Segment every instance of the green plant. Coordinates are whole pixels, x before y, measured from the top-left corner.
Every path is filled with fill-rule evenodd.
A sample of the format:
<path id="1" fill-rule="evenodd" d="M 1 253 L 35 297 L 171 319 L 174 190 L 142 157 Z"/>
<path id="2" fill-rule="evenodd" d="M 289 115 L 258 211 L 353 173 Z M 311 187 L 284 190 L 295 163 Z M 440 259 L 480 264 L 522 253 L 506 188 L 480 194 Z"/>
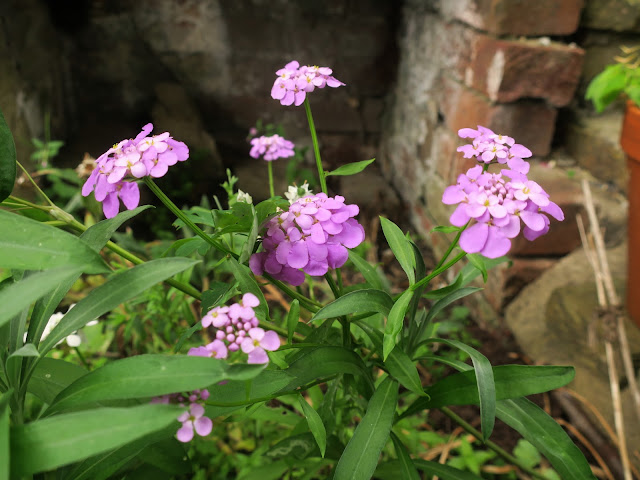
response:
<path id="1" fill-rule="evenodd" d="M 621 57 L 615 57 L 617 63 L 607 66 L 604 70 L 591 80 L 586 91 L 585 98 L 593 102 L 596 111 L 601 112 L 610 104 L 623 95 L 640 107 L 640 67 L 640 46 L 631 48 L 623 46 L 621 48 L 625 56 Z"/>

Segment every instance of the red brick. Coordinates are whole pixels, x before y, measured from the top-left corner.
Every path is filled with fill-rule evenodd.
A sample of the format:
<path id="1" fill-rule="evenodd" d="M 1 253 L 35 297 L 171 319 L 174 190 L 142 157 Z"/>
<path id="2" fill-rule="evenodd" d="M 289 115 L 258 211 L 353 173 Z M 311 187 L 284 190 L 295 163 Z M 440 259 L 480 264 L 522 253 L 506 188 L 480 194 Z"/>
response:
<path id="1" fill-rule="evenodd" d="M 522 98 L 542 98 L 554 105 L 560 107 L 567 105 L 572 99 L 581 75 L 584 53 L 582 49 L 556 43 L 545 45 L 536 40 L 528 40 L 508 41 L 485 35 L 477 35 L 471 47 L 471 54 L 468 64 L 461 66 L 464 71 L 464 81 L 467 86 L 480 91 L 494 101 L 509 102 Z"/>
<path id="2" fill-rule="evenodd" d="M 545 156 L 549 154 L 557 113 L 556 109 L 540 101 L 524 100 L 512 103 L 495 103 L 483 95 L 447 78 L 443 78 L 443 93 L 440 103 L 440 109 L 444 116 L 447 127 L 454 132 L 466 127 L 474 128 L 478 125 L 482 125 L 495 131 L 515 138 L 517 142 L 526 146 L 537 156 Z"/>
<path id="3" fill-rule="evenodd" d="M 447 0 L 442 2 L 442 11 L 446 15 L 462 21 L 478 29 L 501 35 L 533 36 L 538 35 L 566 35 L 574 33 L 577 29 L 584 0 Z"/>

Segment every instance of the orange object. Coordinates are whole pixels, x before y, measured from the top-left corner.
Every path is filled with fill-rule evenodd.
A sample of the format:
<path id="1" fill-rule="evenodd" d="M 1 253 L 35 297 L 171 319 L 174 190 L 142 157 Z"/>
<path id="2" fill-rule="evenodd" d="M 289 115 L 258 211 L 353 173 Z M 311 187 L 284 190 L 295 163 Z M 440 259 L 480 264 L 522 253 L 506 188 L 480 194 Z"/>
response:
<path id="1" fill-rule="evenodd" d="M 628 262 L 627 291 L 626 300 L 628 313 L 635 323 L 640 327 L 640 108 L 628 100 L 626 107 L 620 143 L 627 156 L 627 163 L 630 174 L 628 193 L 629 206 L 628 229 Z"/>

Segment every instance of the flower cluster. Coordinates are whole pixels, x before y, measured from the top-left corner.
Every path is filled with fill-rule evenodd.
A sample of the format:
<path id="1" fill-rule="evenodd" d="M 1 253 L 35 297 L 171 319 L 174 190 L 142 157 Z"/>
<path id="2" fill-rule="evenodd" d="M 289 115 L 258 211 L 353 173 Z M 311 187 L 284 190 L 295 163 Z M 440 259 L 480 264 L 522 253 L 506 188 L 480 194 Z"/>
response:
<path id="1" fill-rule="evenodd" d="M 250 267 L 254 274 L 259 275 L 266 272 L 275 278 L 297 286 L 304 282 L 304 273 L 314 276 L 322 276 L 331 268 L 342 267 L 348 258 L 348 249 L 358 246 L 365 238 L 364 229 L 354 217 L 360 212 L 356 204 L 346 205 L 342 196 L 329 197 L 323 193 L 301 198 L 292 203 L 288 211 L 282 212 L 267 223 L 267 230 L 262 243 L 264 251 L 253 255 L 250 260 Z"/>
<path id="2" fill-rule="evenodd" d="M 457 132 L 461 138 L 473 138 L 473 144 L 457 148 L 468 158 L 475 157 L 486 166 L 477 165 L 458 177 L 457 184 L 445 188 L 442 200 L 444 204 L 459 204 L 449 219 L 454 226 L 463 227 L 469 222 L 474 221 L 460 236 L 460 247 L 468 253 L 479 253 L 489 258 L 496 258 L 506 254 L 511 247 L 511 239 L 516 237 L 520 232 L 520 219 L 524 223 L 523 236 L 531 241 L 548 232 L 550 222 L 545 213 L 561 221 L 565 217 L 560 207 L 549 199 L 549 195 L 535 182 L 528 179 L 526 174 L 529 170 L 529 164 L 522 159 L 531 156 L 531 152 L 524 146 L 516 144 L 512 138 L 495 134 L 489 129 L 479 126 L 477 130 L 466 128 Z M 503 169 L 497 173 L 489 173 L 486 168 L 493 160 L 501 164 L 506 164 L 510 169 Z"/>
<path id="3" fill-rule="evenodd" d="M 327 86 L 335 88 L 346 85 L 332 76 L 332 71 L 329 67 L 307 66 L 300 66 L 297 61 L 291 61 L 283 68 L 277 71 L 278 78 L 275 81 L 271 91 L 271 95 L 273 99 L 279 100 L 281 104 L 286 106 L 294 104 L 298 106 L 302 104 L 306 98 L 306 94 L 311 92 L 316 88 L 323 88 Z"/>
<path id="4" fill-rule="evenodd" d="M 96 200 L 103 202 L 103 211 L 107 219 L 116 216 L 120 208 L 119 199 L 130 210 L 135 208 L 139 205 L 140 193 L 137 183 L 126 179 L 137 179 L 147 176 L 158 178 L 166 174 L 168 167 L 185 160 L 189 157 L 188 147 L 182 142 L 174 140 L 167 131 L 159 135 L 149 136 L 154 126 L 150 123 L 143 127 L 142 131 L 133 139 L 126 139 L 113 146 L 96 160 L 96 167 L 91 173 L 82 189 L 82 196 L 88 196 L 93 190 Z"/>
<path id="5" fill-rule="evenodd" d="M 250 141 L 252 147 L 250 151 L 250 156 L 254 158 L 262 158 L 267 161 L 272 161 L 277 159 L 290 157 L 294 155 L 294 143 L 281 137 L 280 135 L 275 134 L 270 136 L 262 136 L 254 138 Z"/>
<path id="6" fill-rule="evenodd" d="M 185 443 L 191 441 L 194 436 L 194 432 L 201 436 L 206 436 L 211 433 L 213 425 L 212 420 L 204 415 L 205 411 L 203 404 L 209 397 L 209 391 L 205 389 L 201 390 L 195 390 L 188 394 L 176 393 L 153 398 L 150 403 L 159 404 L 178 404 L 185 408 L 188 401 L 189 405 L 188 410 L 184 411 L 177 419 L 182 423 L 182 427 L 177 431 L 177 439 L 181 442 Z"/>
<path id="7" fill-rule="evenodd" d="M 245 293 L 241 301 L 228 306 L 216 307 L 209 311 L 202 319 L 202 324 L 205 328 L 211 326 L 217 329 L 215 340 L 205 346 L 190 348 L 188 355 L 227 359 L 229 352 L 241 351 L 248 355 L 248 364 L 261 364 L 268 363 L 269 359 L 266 351 L 276 351 L 280 345 L 280 341 L 276 333 L 272 331 L 265 331 L 258 327 L 259 322 L 255 315 L 253 308 L 259 306 L 259 299 L 251 293 Z"/>

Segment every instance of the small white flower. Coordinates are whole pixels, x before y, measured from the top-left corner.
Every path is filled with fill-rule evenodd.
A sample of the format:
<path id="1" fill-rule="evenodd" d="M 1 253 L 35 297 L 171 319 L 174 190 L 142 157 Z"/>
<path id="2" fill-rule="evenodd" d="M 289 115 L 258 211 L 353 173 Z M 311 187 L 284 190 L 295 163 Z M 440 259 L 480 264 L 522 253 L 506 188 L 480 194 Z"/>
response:
<path id="1" fill-rule="evenodd" d="M 290 204 L 292 204 L 299 199 L 314 193 L 310 191 L 308 183 L 305 182 L 302 186 L 288 186 L 288 191 L 284 195 L 288 200 Z"/>
<path id="2" fill-rule="evenodd" d="M 46 325 L 42 335 L 41 340 L 42 341 L 47 337 L 60 322 L 65 315 L 76 305 L 72 303 L 66 313 L 57 312 L 52 315 Z M 66 337 L 66 343 L 71 347 L 78 347 L 82 343 L 82 339 L 77 333 L 76 331 Z M 91 321 L 87 323 L 87 326 L 95 325 L 99 322 L 96 319 Z M 56 345 L 62 343 L 61 339 Z M 26 342 L 26 335 L 25 340 Z"/>
<path id="3" fill-rule="evenodd" d="M 242 202 L 250 204 L 252 204 L 252 199 L 251 195 L 239 189 L 238 191 L 237 198 L 237 202 Z"/>

